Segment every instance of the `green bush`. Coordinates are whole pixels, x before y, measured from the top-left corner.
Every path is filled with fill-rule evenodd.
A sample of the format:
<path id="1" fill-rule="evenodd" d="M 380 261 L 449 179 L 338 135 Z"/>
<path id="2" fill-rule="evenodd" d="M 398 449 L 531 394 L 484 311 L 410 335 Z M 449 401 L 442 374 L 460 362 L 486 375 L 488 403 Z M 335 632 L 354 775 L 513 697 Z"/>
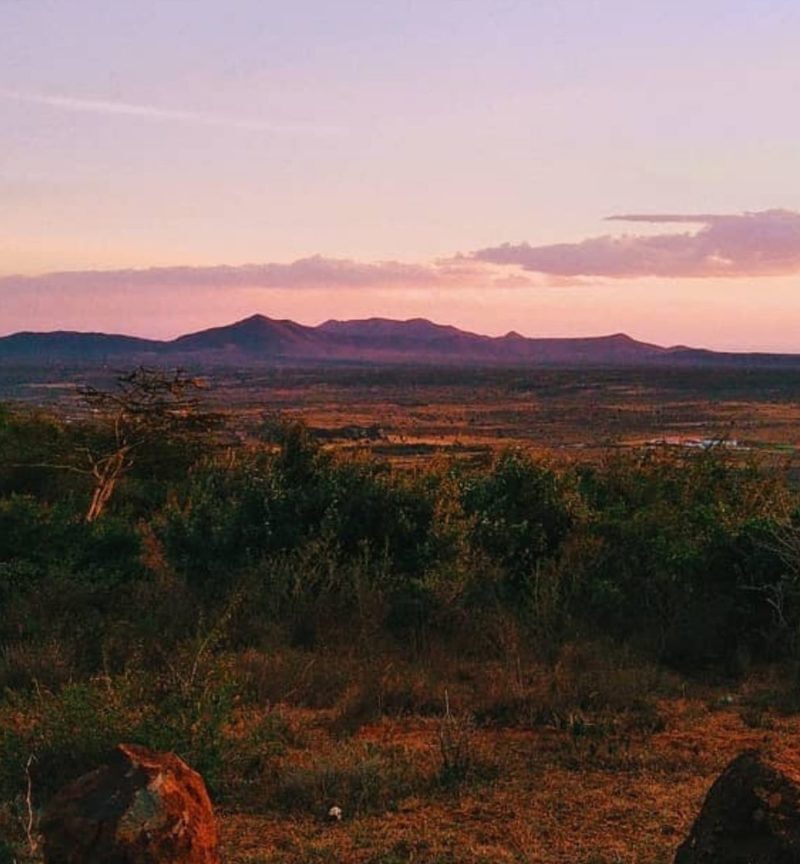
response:
<path id="1" fill-rule="evenodd" d="M 508 578 L 504 586 L 505 598 L 515 603 L 525 594 L 537 567 L 545 560 L 554 557 L 576 521 L 576 500 L 572 493 L 569 478 L 538 462 L 529 455 L 518 451 L 508 451 L 501 455 L 488 473 L 470 477 L 464 484 L 462 495 L 464 510 L 473 520 L 471 538 L 473 545 L 502 566 Z"/>
<path id="2" fill-rule="evenodd" d="M 515 648 L 555 656 L 563 642 L 606 636 L 685 669 L 716 668 L 734 672 L 738 663 L 794 657 L 800 649 L 800 569 L 775 542 L 799 503 L 785 477 L 719 449 L 676 454 L 646 449 L 593 465 L 560 467 L 519 451 L 502 452 L 489 467 L 446 465 L 408 471 L 368 457 L 340 457 L 322 447 L 300 423 L 272 423 L 268 441 L 234 448 L 222 458 L 208 441 L 193 441 L 183 455 L 173 453 L 179 439 L 169 435 L 138 455 L 110 509 L 92 523 L 85 522 L 86 481 L 36 464 L 73 465 L 80 447 L 109 432 L 94 422 L 63 423 L 51 417 L 5 411 L 0 416 L 0 673 L 0 683 L 13 688 L 58 687 L 96 673 L 119 673 L 138 666 L 160 677 L 173 651 L 201 620 L 211 620 L 240 596 L 225 647 L 293 646 L 317 652 L 343 645 L 351 652 L 395 647 L 416 658 L 445 643 L 477 653 L 506 652 L 511 629 Z M 491 631 L 491 620 L 506 622 L 509 633 Z"/>
<path id="3" fill-rule="evenodd" d="M 730 662 L 742 645 L 764 655 L 773 639 L 769 634 L 770 606 L 758 589 L 779 582 L 784 567 L 769 541 L 782 510 L 782 494 L 768 474 L 735 463 L 713 451 L 690 457 L 668 458 L 651 455 L 637 461 L 619 461 L 583 474 L 582 489 L 593 511 L 585 530 L 593 554 L 578 562 L 580 616 L 598 629 L 648 645 L 660 658 L 691 668 Z"/>

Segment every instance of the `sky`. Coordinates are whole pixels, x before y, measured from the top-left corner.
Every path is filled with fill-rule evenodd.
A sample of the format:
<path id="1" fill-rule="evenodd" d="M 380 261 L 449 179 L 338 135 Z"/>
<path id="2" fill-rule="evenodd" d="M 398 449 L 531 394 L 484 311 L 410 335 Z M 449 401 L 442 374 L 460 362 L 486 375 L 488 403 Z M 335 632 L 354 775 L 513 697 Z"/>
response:
<path id="1" fill-rule="evenodd" d="M 491 335 L 515 330 L 532 337 L 624 333 L 659 344 L 800 352 L 800 31 L 798 0 L 334 0 L 136 0 L 0 0 L 0 335 L 22 330 L 99 330 L 165 338 L 259 313 L 314 324 L 330 318 L 423 317 Z"/>

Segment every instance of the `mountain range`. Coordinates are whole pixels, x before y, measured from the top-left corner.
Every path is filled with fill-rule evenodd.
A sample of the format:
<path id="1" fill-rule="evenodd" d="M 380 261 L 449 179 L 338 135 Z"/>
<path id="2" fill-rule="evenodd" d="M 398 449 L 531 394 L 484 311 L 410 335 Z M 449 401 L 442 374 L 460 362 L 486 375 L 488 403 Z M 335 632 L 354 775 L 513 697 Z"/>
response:
<path id="1" fill-rule="evenodd" d="M 724 365 L 800 367 L 800 355 L 724 353 L 678 346 L 669 348 L 639 341 L 621 333 L 606 336 L 575 338 L 526 338 L 513 331 L 496 338 L 417 318 L 403 321 L 381 318 L 345 321 L 330 320 L 315 327 L 254 315 L 232 324 L 203 330 L 165 341 L 102 333 L 63 331 L 41 333 L 21 332 L 0 338 L 0 364 L 89 364 L 154 363 L 249 366 L 286 364 L 419 364 L 532 366 L 537 365 Z"/>

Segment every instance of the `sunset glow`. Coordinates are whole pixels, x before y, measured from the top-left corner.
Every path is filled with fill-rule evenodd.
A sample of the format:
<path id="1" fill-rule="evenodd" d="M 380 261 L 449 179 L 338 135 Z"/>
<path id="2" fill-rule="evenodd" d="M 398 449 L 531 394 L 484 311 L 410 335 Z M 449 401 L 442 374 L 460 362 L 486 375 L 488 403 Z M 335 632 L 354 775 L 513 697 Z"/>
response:
<path id="1" fill-rule="evenodd" d="M 0 5 L 6 45 L 0 61 L 0 215 L 0 335 L 22 330 L 81 329 L 165 337 L 259 313 L 315 324 L 329 318 L 421 316 L 492 335 L 513 329 L 530 336 L 592 335 L 624 331 L 641 340 L 727 349 L 800 351 L 800 116 L 793 108 L 799 82 L 800 6 L 792 0 L 644 4 L 626 0 L 567 0 L 554 4 L 468 0 L 375 4 L 366 0 L 217 3 L 205 0 L 110 5 L 96 0 L 60 4 L 32 1 Z"/>

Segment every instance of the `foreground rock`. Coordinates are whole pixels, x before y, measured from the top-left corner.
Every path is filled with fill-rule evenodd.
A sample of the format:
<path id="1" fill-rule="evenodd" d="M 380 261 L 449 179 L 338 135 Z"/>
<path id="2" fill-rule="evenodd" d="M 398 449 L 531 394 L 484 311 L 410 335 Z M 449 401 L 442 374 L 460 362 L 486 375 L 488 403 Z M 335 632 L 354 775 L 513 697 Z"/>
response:
<path id="1" fill-rule="evenodd" d="M 781 770 L 754 751 L 748 751 L 733 760 L 713 784 L 688 837 L 676 852 L 675 864 L 785 864 L 800 864 L 800 785 Z"/>
<path id="2" fill-rule="evenodd" d="M 41 829 L 44 840 L 44 856 L 47 864 L 188 864 L 218 864 L 218 835 L 211 804 L 202 778 L 174 754 L 152 751 L 140 746 L 122 744 L 117 747 L 107 764 L 83 776 L 60 791 L 49 804 L 42 819 Z"/>

